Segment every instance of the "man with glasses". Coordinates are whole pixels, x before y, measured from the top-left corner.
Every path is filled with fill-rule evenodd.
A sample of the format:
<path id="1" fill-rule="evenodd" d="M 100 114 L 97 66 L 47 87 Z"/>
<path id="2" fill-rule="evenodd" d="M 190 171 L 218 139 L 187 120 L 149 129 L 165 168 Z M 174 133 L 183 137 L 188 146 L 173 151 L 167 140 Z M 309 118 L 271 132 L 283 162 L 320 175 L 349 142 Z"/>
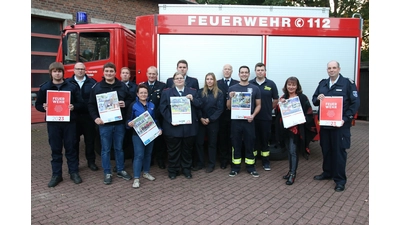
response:
<path id="1" fill-rule="evenodd" d="M 90 117 L 87 105 L 89 100 L 91 88 L 97 82 L 92 78 L 88 77 L 85 72 L 85 65 L 81 62 L 77 62 L 74 67 L 74 75 L 70 78 L 67 79 L 67 82 L 75 83 L 80 89 L 80 94 L 83 99 L 85 103 L 85 107 L 81 110 L 77 111 L 78 114 L 76 126 L 76 139 L 77 137 L 76 146 L 79 161 L 79 150 L 80 136 L 82 135 L 84 136 L 85 150 L 85 154 L 88 166 L 92 171 L 96 171 L 100 168 L 94 163 L 96 158 L 94 149 L 95 137 L 95 124 L 92 118 Z"/>

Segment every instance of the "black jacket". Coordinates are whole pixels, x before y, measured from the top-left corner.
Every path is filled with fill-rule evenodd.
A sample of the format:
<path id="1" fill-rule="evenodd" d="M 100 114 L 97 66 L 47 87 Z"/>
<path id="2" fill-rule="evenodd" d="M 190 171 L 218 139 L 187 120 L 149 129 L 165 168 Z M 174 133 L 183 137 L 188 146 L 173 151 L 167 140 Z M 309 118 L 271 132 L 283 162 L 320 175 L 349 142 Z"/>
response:
<path id="1" fill-rule="evenodd" d="M 218 88 L 222 91 L 223 95 L 224 103 L 223 101 L 224 106 L 223 107 L 223 114 L 222 112 L 221 118 L 222 118 L 226 120 L 230 120 L 231 118 L 231 111 L 227 109 L 226 103 L 229 95 L 228 91 L 229 87 L 239 83 L 239 81 L 231 78 L 231 80 L 229 85 L 228 87 L 225 83 L 225 78 L 223 78 L 217 81 Z"/>
<path id="2" fill-rule="evenodd" d="M 284 145 L 284 140 L 290 136 L 290 135 L 294 137 L 295 142 L 300 153 L 302 153 L 307 160 L 310 153 L 309 144 L 314 138 L 317 134 L 317 131 L 311 104 L 306 95 L 300 93 L 299 97 L 301 105 L 305 117 L 306 123 L 297 125 L 297 129 L 298 133 L 294 134 L 289 128 L 284 128 L 281 114 L 279 104 L 276 107 L 276 119 L 277 127 L 276 138 L 280 143 L 283 148 Z M 283 95 L 282 98 L 288 99 L 288 96 Z"/>
<path id="3" fill-rule="evenodd" d="M 78 111 L 78 113 L 82 113 L 87 114 L 88 112 L 89 114 L 87 105 L 90 97 L 90 93 L 93 86 L 93 85 L 97 83 L 97 81 L 92 78 L 91 78 L 86 75 L 85 76 L 86 78 L 81 88 L 75 79 L 75 75 L 74 75 L 70 78 L 66 79 L 67 82 L 70 82 L 74 84 L 79 88 L 81 97 L 85 103 L 84 107 L 83 109 Z"/>
<path id="4" fill-rule="evenodd" d="M 43 106 L 43 103 L 47 103 L 47 92 L 48 90 L 63 91 L 70 91 L 71 95 L 70 104 L 74 105 L 74 110 L 70 112 L 70 121 L 72 121 L 76 120 L 77 116 L 77 112 L 83 109 L 85 106 L 84 102 L 80 95 L 79 90 L 79 86 L 64 80 L 64 82 L 58 87 L 51 81 L 46 82 L 41 85 L 39 90 L 37 99 L 35 103 L 35 107 L 38 111 L 42 112 L 46 112 L 46 111 Z"/>
<path id="5" fill-rule="evenodd" d="M 176 97 L 181 96 L 175 88 L 169 88 L 164 90 L 161 97 L 160 108 L 161 115 L 163 116 L 162 127 L 163 131 L 163 135 L 174 137 L 185 137 L 196 136 L 198 132 L 199 119 L 198 116 L 199 112 L 198 111 L 201 105 L 201 101 L 196 96 L 196 89 L 184 87 L 183 97 L 189 94 L 193 95 L 193 99 L 190 103 L 191 109 L 191 116 L 192 124 L 187 124 L 172 126 L 172 117 L 170 97 Z"/>
<path id="6" fill-rule="evenodd" d="M 185 81 L 185 87 L 190 88 L 194 88 L 196 91 L 199 90 L 199 84 L 197 78 L 191 77 L 190 77 L 187 75 L 186 74 Z M 172 88 L 174 83 L 173 82 L 173 78 L 171 77 L 172 78 L 168 78 L 166 84 L 167 88 Z"/>
<path id="7" fill-rule="evenodd" d="M 123 101 L 125 102 L 125 106 L 124 108 L 120 108 L 121 110 L 121 114 L 123 118 L 123 120 L 109 123 L 107 124 L 117 124 L 124 123 L 124 118 L 126 114 L 126 110 L 131 104 L 134 100 L 130 94 L 128 89 L 126 85 L 119 80 L 115 78 L 115 83 L 111 84 L 106 83 L 104 79 L 101 81 L 96 83 L 92 88 L 90 96 L 88 103 L 88 108 L 90 115 L 91 116 L 93 120 L 100 117 L 97 104 L 96 95 L 113 91 L 117 91 L 118 99 L 119 101 Z"/>
<path id="8" fill-rule="evenodd" d="M 156 116 L 157 120 L 161 120 L 162 118 L 159 108 L 160 103 L 161 99 L 161 95 L 163 91 L 166 87 L 166 84 L 163 82 L 159 81 L 155 81 L 153 88 L 150 88 L 149 85 L 148 81 L 140 83 L 143 84 L 145 84 L 149 88 L 148 101 L 153 103 L 155 107 L 154 111 L 155 113 L 155 118 Z"/>

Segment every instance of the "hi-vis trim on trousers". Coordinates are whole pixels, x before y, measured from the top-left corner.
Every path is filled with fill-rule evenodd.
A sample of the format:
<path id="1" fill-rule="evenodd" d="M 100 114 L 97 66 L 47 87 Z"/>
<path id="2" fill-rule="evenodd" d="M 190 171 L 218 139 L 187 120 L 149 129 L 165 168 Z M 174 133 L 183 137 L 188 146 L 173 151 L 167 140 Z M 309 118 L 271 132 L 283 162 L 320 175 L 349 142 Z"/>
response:
<path id="1" fill-rule="evenodd" d="M 261 156 L 264 157 L 268 157 L 270 155 L 270 151 L 261 151 Z M 256 157 L 258 153 L 258 150 L 254 150 L 253 153 L 254 156 Z"/>
<path id="2" fill-rule="evenodd" d="M 232 147 L 232 163 L 236 165 L 240 165 L 242 160 L 241 158 L 234 158 L 234 150 Z M 253 159 L 245 158 L 245 163 L 249 165 L 251 165 L 255 164 L 255 159 Z"/>

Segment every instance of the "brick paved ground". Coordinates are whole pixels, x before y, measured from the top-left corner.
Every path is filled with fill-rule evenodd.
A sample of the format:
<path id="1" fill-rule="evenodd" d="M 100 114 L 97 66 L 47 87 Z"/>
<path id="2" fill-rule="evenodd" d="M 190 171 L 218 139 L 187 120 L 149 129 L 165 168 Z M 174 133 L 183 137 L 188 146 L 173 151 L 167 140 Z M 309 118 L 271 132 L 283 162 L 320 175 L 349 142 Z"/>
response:
<path id="1" fill-rule="evenodd" d="M 140 189 L 132 189 L 132 181 L 125 181 L 114 174 L 112 185 L 103 185 L 103 174 L 101 170 L 94 172 L 88 168 L 85 162 L 80 164 L 80 173 L 84 183 L 76 185 L 69 179 L 65 160 L 63 171 L 64 181 L 54 188 L 47 188 L 51 175 L 50 162 L 51 158 L 45 124 L 31 124 L 31 224 L 166 224 L 238 224 L 274 224 L 279 225 L 306 224 L 310 225 L 339 224 L 369 224 L 369 121 L 357 121 L 356 126 L 352 128 L 352 147 L 348 152 L 347 176 L 348 180 L 345 191 L 340 193 L 334 192 L 334 181 L 314 181 L 313 176 L 321 173 L 322 157 L 318 141 L 311 143 L 312 154 L 307 161 L 301 156 L 296 181 L 292 186 L 287 186 L 282 178 L 288 170 L 288 160 L 271 162 L 272 171 L 264 171 L 258 161 L 256 168 L 260 174 L 260 178 L 254 178 L 242 170 L 236 177 L 228 177 L 229 169 L 222 170 L 218 168 L 208 175 L 204 170 L 192 172 L 193 178 L 189 180 L 180 175 L 174 180 L 169 179 L 165 170 L 152 165 L 150 173 L 157 178 L 154 182 L 142 179 Z M 125 163 L 128 172 L 132 175 L 132 163 L 127 159 Z M 79 158 L 84 159 L 84 154 L 82 150 Z M 95 161 L 100 166 L 100 156 Z"/>

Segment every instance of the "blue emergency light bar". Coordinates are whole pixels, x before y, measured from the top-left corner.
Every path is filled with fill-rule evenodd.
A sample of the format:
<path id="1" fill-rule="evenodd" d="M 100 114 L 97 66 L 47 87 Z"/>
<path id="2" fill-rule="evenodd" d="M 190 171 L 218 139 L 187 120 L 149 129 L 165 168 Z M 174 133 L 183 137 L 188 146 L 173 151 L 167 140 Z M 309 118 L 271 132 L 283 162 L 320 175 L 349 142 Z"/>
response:
<path id="1" fill-rule="evenodd" d="M 86 24 L 88 23 L 87 16 L 86 12 L 77 12 L 76 15 L 76 24 Z"/>

